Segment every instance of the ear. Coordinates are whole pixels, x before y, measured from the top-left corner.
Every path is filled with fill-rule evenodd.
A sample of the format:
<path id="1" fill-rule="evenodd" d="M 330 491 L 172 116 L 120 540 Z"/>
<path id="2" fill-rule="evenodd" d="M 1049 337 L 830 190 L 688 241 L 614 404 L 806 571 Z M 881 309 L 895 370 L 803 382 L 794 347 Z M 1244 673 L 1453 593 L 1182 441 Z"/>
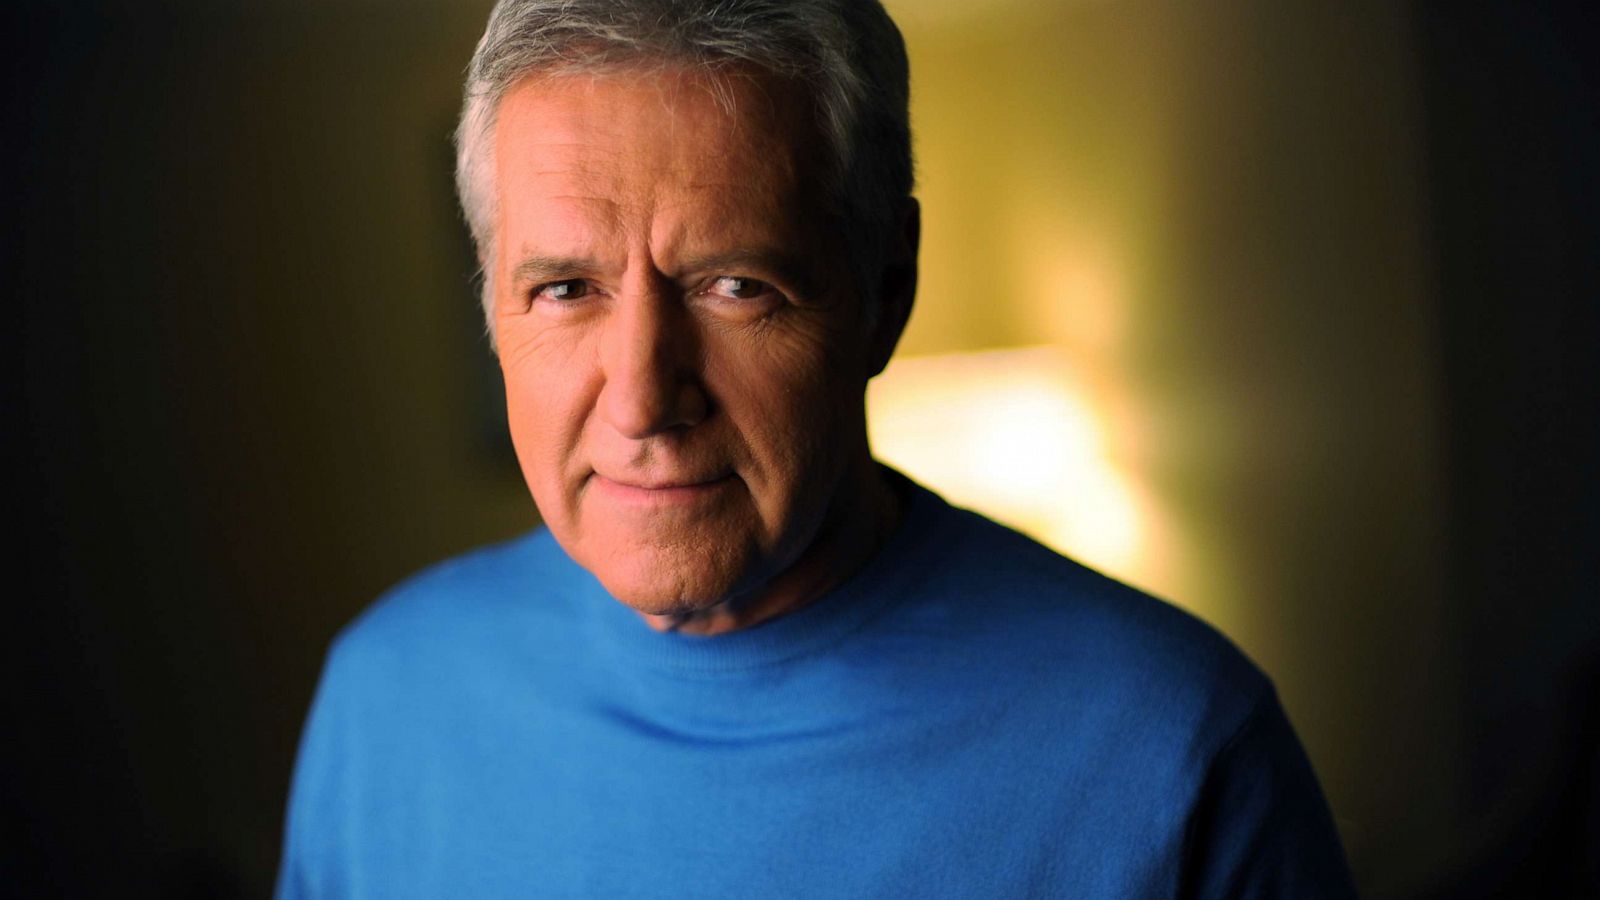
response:
<path id="1" fill-rule="evenodd" d="M 920 243 L 920 205 L 915 197 L 907 197 L 902 206 L 898 225 L 885 248 L 885 257 L 878 284 L 879 310 L 872 328 L 869 378 L 881 373 L 891 357 L 905 328 L 912 309 L 918 276 L 918 255 Z"/>

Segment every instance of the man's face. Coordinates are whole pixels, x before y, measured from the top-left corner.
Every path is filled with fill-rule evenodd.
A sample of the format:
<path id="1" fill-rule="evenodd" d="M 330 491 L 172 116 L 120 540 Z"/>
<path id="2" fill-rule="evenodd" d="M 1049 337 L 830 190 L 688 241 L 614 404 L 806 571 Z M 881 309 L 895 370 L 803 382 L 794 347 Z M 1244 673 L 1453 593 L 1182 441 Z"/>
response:
<path id="1" fill-rule="evenodd" d="M 868 461 L 861 398 L 875 358 L 841 240 L 822 212 L 816 139 L 807 108 L 787 84 L 736 75 L 715 87 L 699 76 L 672 72 L 530 78 L 501 101 L 494 138 L 498 216 L 492 317 L 507 391 L 511 432 L 523 473 L 546 522 L 562 546 L 623 602 L 652 615 L 693 612 L 760 587 L 796 560 Z"/>

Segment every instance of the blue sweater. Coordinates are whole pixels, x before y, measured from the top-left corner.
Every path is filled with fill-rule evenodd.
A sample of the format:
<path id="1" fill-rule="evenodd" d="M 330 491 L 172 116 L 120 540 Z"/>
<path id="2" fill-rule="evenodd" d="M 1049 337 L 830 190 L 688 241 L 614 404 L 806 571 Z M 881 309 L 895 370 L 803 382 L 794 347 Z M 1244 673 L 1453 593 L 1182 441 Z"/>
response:
<path id="1" fill-rule="evenodd" d="M 1191 616 L 1086 569 L 1011 531 L 912 486 L 904 524 L 860 574 L 809 607 L 753 628 L 713 638 L 654 632 L 575 564 L 545 530 L 441 564 L 400 585 L 344 631 L 332 648 L 299 752 L 278 889 L 279 898 L 533 897 L 655 898 L 868 897 L 1342 897 L 1354 895 L 1325 801 L 1268 682 L 1229 642 Z"/>

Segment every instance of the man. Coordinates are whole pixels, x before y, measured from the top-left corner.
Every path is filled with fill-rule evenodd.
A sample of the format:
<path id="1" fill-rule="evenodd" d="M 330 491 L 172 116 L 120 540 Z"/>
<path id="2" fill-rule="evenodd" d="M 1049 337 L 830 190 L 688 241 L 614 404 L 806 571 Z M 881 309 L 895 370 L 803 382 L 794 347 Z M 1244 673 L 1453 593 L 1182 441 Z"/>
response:
<path id="1" fill-rule="evenodd" d="M 875 0 L 503 0 L 473 58 L 459 138 L 459 190 L 484 266 L 484 307 L 505 378 L 513 443 L 547 529 L 443 564 L 401 584 L 336 641 L 302 742 L 279 887 L 280 897 L 604 897 L 1349 896 L 1348 877 L 1323 798 L 1266 679 L 1201 623 L 941 499 L 871 460 L 864 423 L 864 386 L 887 362 L 912 305 L 919 220 L 911 189 L 905 54 L 896 30 Z"/>

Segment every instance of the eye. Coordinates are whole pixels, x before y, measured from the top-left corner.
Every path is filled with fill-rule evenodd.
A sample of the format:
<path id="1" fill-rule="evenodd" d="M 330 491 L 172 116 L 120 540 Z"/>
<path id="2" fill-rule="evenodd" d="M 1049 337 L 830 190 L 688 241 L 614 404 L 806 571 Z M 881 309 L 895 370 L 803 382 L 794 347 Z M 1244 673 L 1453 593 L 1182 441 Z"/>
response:
<path id="1" fill-rule="evenodd" d="M 706 292 L 720 297 L 737 300 L 751 300 L 761 298 L 774 290 L 770 284 L 751 278 L 736 276 L 719 276 L 711 282 Z"/>
<path id="2" fill-rule="evenodd" d="M 581 280 L 573 279 L 543 284 L 534 289 L 532 296 L 536 300 L 546 300 L 560 302 L 575 300 L 587 295 L 590 291 L 588 284 Z"/>

